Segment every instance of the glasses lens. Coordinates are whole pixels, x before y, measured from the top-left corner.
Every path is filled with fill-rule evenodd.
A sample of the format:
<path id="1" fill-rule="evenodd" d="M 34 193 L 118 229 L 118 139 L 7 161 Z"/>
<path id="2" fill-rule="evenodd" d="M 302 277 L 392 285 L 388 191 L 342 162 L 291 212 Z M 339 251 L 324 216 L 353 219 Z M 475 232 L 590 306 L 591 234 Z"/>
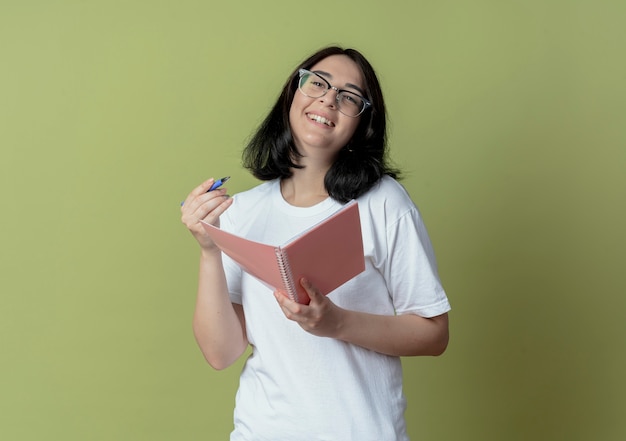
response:
<path id="1" fill-rule="evenodd" d="M 348 116 L 356 116 L 360 114 L 363 110 L 365 106 L 365 102 L 360 96 L 350 92 L 346 91 L 342 91 L 338 94 L 337 99 L 338 107 L 340 111 Z"/>
<path id="2" fill-rule="evenodd" d="M 312 98 L 317 98 L 322 96 L 326 93 L 328 89 L 328 85 L 322 78 L 315 74 L 307 71 L 303 71 L 299 83 L 299 88 L 303 94 Z"/>
<path id="3" fill-rule="evenodd" d="M 310 71 L 302 69 L 300 72 L 300 77 L 298 85 L 300 91 L 305 95 L 312 98 L 318 98 L 324 96 L 328 91 L 331 86 L 324 78 Z M 339 90 L 336 97 L 337 107 L 339 111 L 348 116 L 353 117 L 360 115 L 369 104 L 360 95 L 344 90 Z"/>

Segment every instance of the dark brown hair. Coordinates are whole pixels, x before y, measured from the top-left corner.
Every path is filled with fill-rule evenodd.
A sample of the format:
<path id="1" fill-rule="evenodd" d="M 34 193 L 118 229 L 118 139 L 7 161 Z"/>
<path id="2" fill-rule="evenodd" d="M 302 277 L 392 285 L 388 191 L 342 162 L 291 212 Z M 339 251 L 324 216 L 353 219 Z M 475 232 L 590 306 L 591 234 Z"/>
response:
<path id="1" fill-rule="evenodd" d="M 371 106 L 361 115 L 359 124 L 353 136 L 348 143 L 341 151 L 325 177 L 325 189 L 331 197 L 341 202 L 346 202 L 359 196 L 367 191 L 385 174 L 397 178 L 400 172 L 389 165 L 387 155 L 386 111 L 381 88 L 374 69 L 362 54 L 356 50 L 332 46 L 320 50 L 301 63 L 288 78 L 277 101 L 268 115 L 253 135 L 243 152 L 243 164 L 257 179 L 266 180 L 291 177 L 291 168 L 301 168 L 292 159 L 300 156 L 294 143 L 289 123 L 289 113 L 299 78 L 298 72 L 300 68 L 308 69 L 327 57 L 334 55 L 345 55 L 356 63 L 363 75 L 365 97 L 371 102 Z"/>

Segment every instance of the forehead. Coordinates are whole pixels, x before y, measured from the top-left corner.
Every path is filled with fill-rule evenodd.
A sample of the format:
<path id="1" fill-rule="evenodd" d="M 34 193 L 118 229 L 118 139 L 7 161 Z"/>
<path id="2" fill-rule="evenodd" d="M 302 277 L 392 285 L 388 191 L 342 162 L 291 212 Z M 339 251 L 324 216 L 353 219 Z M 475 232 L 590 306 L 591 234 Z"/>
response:
<path id="1" fill-rule="evenodd" d="M 309 69 L 312 71 L 319 71 L 324 72 L 324 76 L 339 84 L 353 84 L 362 88 L 364 87 L 363 76 L 361 71 L 357 64 L 351 59 L 344 55 L 332 55 L 318 62 Z"/>

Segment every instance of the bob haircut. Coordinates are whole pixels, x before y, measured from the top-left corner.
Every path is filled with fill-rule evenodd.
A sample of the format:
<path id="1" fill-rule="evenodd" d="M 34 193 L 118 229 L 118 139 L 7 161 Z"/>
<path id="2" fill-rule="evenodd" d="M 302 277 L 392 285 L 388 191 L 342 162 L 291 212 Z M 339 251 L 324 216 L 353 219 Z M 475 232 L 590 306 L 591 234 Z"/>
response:
<path id="1" fill-rule="evenodd" d="M 399 178 L 399 171 L 388 164 L 387 151 L 386 112 L 381 88 L 374 69 L 361 53 L 356 50 L 332 46 L 320 50 L 301 63 L 288 78 L 277 101 L 268 115 L 252 136 L 243 152 L 243 164 L 257 179 L 266 180 L 291 177 L 292 173 L 291 168 L 303 168 L 294 162 L 295 158 L 301 157 L 294 143 L 289 122 L 289 112 L 299 81 L 298 69 L 309 69 L 322 60 L 333 55 L 345 55 L 355 62 L 362 72 L 366 97 L 372 105 L 359 116 L 360 122 L 351 140 L 340 151 L 335 161 L 325 176 L 325 189 L 332 198 L 343 203 L 358 197 L 367 191 L 385 175 L 395 178 Z"/>

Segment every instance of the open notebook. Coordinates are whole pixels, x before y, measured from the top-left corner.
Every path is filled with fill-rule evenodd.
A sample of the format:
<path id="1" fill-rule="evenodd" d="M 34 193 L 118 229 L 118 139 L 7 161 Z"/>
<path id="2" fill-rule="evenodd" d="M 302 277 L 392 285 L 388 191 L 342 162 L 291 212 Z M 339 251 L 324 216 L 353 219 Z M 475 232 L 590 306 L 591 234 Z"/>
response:
<path id="1" fill-rule="evenodd" d="M 351 201 L 327 218 L 281 245 L 272 245 L 255 242 L 222 230 L 205 222 L 201 223 L 218 247 L 235 261 L 247 272 L 274 289 L 280 289 L 286 293 L 294 300 L 307 305 L 310 300 L 306 292 L 299 282 L 304 276 L 325 295 L 365 270 L 361 228 L 357 201 Z"/>

